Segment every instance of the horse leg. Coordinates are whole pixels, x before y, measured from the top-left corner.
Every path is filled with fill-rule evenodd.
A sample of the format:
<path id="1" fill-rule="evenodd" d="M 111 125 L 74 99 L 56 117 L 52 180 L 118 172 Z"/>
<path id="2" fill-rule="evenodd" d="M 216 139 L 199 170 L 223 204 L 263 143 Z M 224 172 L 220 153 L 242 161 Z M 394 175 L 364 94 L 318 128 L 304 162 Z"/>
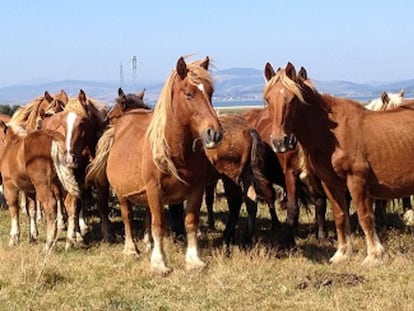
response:
<path id="1" fill-rule="evenodd" d="M 3 187 L 7 205 L 8 205 L 10 217 L 11 217 L 11 224 L 10 235 L 9 246 L 13 246 L 18 244 L 20 239 L 19 213 L 20 208 L 19 201 L 19 196 L 18 191 L 14 185 L 4 182 Z"/>
<path id="2" fill-rule="evenodd" d="M 109 219 L 110 210 L 109 205 L 109 184 L 107 185 L 97 185 L 97 204 L 101 219 L 101 230 L 102 238 L 104 242 L 109 242 L 114 240 L 114 236 L 113 236 L 111 223 Z"/>
<path id="3" fill-rule="evenodd" d="M 76 231 L 79 226 L 78 223 L 77 213 L 78 207 L 77 203 L 78 199 L 74 197 L 69 193 L 67 193 L 65 198 L 65 202 L 64 202 L 67 214 L 67 235 L 65 249 L 68 250 L 74 245 L 78 243 Z"/>
<path id="4" fill-rule="evenodd" d="M 403 211 L 405 212 L 412 209 L 411 201 L 411 197 L 409 196 L 407 197 L 402 198 Z"/>
<path id="5" fill-rule="evenodd" d="M 88 233 L 89 229 L 87 222 L 87 212 L 89 207 L 92 200 L 91 201 L 92 193 L 91 195 L 91 190 L 90 188 L 88 189 L 84 189 L 84 191 L 82 191 L 82 196 L 79 209 L 79 231 L 82 237 L 86 235 Z"/>
<path id="6" fill-rule="evenodd" d="M 213 207 L 214 201 L 214 196 L 217 183 L 217 181 L 216 181 L 212 183 L 208 183 L 205 188 L 205 201 L 207 209 L 208 223 L 208 228 L 211 230 L 215 230 L 215 223 Z"/>
<path id="7" fill-rule="evenodd" d="M 375 216 L 375 221 L 378 225 L 378 227 L 384 227 L 386 224 L 386 207 L 387 201 L 382 199 L 376 199 L 374 200 L 375 206 L 374 214 Z"/>
<path id="8" fill-rule="evenodd" d="M 186 211 L 185 220 L 185 226 L 187 234 L 187 247 L 185 259 L 186 263 L 186 269 L 188 270 L 199 269 L 205 266 L 205 263 L 199 258 L 197 240 L 197 236 L 199 221 L 200 208 L 201 208 L 203 193 L 205 189 L 205 185 L 201 185 L 198 187 L 194 187 L 191 192 L 187 199 Z"/>
<path id="9" fill-rule="evenodd" d="M 40 201 L 36 200 L 36 219 L 37 223 L 41 223 L 42 222 L 42 218 L 43 214 L 42 207 Z"/>
<path id="10" fill-rule="evenodd" d="M 49 187 L 49 185 L 42 186 L 36 187 L 36 194 L 39 200 L 42 204 L 44 210 L 46 221 L 47 230 L 46 231 L 46 242 L 44 250 L 46 254 L 51 250 L 57 238 L 57 204 L 56 199 L 53 192 Z"/>
<path id="11" fill-rule="evenodd" d="M 325 218 L 327 206 L 325 197 L 319 197 L 321 198 L 316 198 L 315 210 L 316 224 L 317 225 L 316 232 L 316 236 L 317 240 L 321 242 L 326 240 L 327 238 L 326 218 Z"/>
<path id="12" fill-rule="evenodd" d="M 180 240 L 185 240 L 185 234 L 186 236 L 184 221 L 184 206 L 183 202 L 178 204 L 169 204 L 169 211 L 171 219 L 171 229 L 173 233 L 175 241 Z"/>
<path id="13" fill-rule="evenodd" d="M 223 236 L 227 249 L 230 245 L 230 244 L 234 238 L 235 229 L 239 218 L 241 206 L 243 202 L 241 189 L 231 180 L 223 176 L 223 184 L 229 210 L 229 214 Z"/>
<path id="14" fill-rule="evenodd" d="M 347 205 L 346 207 L 346 196 L 345 189 L 336 189 L 322 182 L 323 187 L 326 195 L 331 204 L 331 207 L 333 212 L 337 235 L 337 250 L 333 256 L 331 257 L 329 261 L 334 264 L 340 263 L 345 261 L 349 259 L 352 252 L 352 249 L 350 233 L 349 210 Z"/>
<path id="15" fill-rule="evenodd" d="M 246 197 L 245 201 L 248 214 L 247 228 L 246 229 L 243 235 L 243 244 L 247 245 L 251 244 L 255 229 L 256 225 L 257 207 L 257 203 Z"/>
<path id="16" fill-rule="evenodd" d="M 125 236 L 125 241 L 123 253 L 128 256 L 134 256 L 138 257 L 139 253 L 133 237 L 133 217 L 131 205 L 127 200 L 117 195 L 119 201 L 121 212 L 121 216 L 124 224 Z"/>
<path id="17" fill-rule="evenodd" d="M 363 178 L 357 176 L 353 177 L 348 177 L 347 185 L 357 212 L 359 222 L 365 234 L 367 247 L 367 255 L 362 264 L 377 264 L 381 262 L 384 253 L 384 249 L 380 242 L 376 232 L 374 216 L 371 199 L 368 194 L 367 187 Z"/>
<path id="18" fill-rule="evenodd" d="M 172 270 L 166 266 L 165 260 L 164 247 L 163 242 L 165 227 L 165 218 L 163 205 L 160 201 L 159 194 L 156 185 L 148 186 L 147 195 L 151 217 L 151 233 L 153 240 L 153 247 L 150 260 L 151 269 L 154 273 L 164 275 L 169 273 Z M 191 243 L 192 241 L 190 237 L 188 237 L 188 243 Z M 187 229 L 187 233 L 189 232 Z"/>
<path id="19" fill-rule="evenodd" d="M 66 228 L 66 224 L 65 219 L 66 217 L 64 209 L 62 203 L 62 192 L 59 186 L 54 185 L 53 184 L 51 188 L 53 195 L 54 199 L 56 200 L 57 208 L 57 214 L 56 219 L 58 231 L 64 231 Z"/>
<path id="20" fill-rule="evenodd" d="M 34 242 L 36 241 L 38 237 L 37 218 L 37 201 L 34 194 L 32 194 L 26 196 L 26 200 L 27 204 L 26 203 L 27 212 L 29 220 L 29 242 Z"/>
<path id="21" fill-rule="evenodd" d="M 288 170 L 285 175 L 286 188 L 287 196 L 287 212 L 286 227 L 286 231 L 284 235 L 284 239 L 283 243 L 288 247 L 295 246 L 295 233 L 297 229 L 298 225 L 299 215 L 299 208 L 297 196 L 297 187 L 296 178 L 292 170 Z"/>

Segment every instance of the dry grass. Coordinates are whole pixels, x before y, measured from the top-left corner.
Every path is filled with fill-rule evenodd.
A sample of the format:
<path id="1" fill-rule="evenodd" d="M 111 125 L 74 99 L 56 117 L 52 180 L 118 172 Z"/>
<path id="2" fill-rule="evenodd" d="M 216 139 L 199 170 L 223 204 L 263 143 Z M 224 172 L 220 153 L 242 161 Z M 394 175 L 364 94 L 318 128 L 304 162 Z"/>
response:
<path id="1" fill-rule="evenodd" d="M 101 244 L 93 236 L 87 248 L 64 251 L 63 233 L 54 252 L 46 257 L 42 251 L 44 240 L 44 225 L 41 226 L 41 239 L 37 244 L 28 245 L 26 230 L 26 217 L 22 215 L 24 227 L 23 242 L 18 246 L 11 249 L 8 245 L 9 216 L 6 210 L 0 210 L 0 310 L 249 310 L 414 310 L 414 240 L 411 231 L 392 229 L 380 234 L 387 251 L 387 257 L 384 265 L 369 269 L 359 266 L 365 254 L 364 241 L 357 232 L 354 237 L 355 255 L 349 263 L 341 266 L 331 266 L 327 262 L 334 249 L 333 245 L 320 246 L 308 231 L 313 216 L 303 213 L 301 236 L 297 241 L 297 250 L 286 252 L 278 252 L 272 247 L 267 210 L 263 208 L 259 222 L 258 242 L 247 252 L 234 247 L 231 256 L 227 256 L 217 242 L 218 233 L 206 232 L 204 213 L 201 240 L 202 258 L 208 262 L 207 268 L 198 272 L 187 272 L 184 268 L 184 246 L 172 242 L 171 236 L 166 237 L 166 248 L 169 264 L 175 270 L 166 278 L 154 276 L 149 272 L 149 255 L 143 252 L 140 259 L 125 258 L 122 254 L 123 243 Z M 222 228 L 225 215 L 224 200 L 217 203 L 223 213 L 219 213 L 218 228 Z M 279 215 L 283 216 L 284 212 L 279 210 Z M 118 227 L 122 227 L 116 218 Z"/>

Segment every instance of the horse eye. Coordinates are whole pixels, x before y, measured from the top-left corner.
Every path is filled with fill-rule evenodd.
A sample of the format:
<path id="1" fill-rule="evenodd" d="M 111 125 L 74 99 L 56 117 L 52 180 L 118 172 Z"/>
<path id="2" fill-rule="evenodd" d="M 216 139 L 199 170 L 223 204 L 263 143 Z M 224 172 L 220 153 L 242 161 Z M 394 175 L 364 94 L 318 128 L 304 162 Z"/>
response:
<path id="1" fill-rule="evenodd" d="M 184 93 L 187 98 L 188 99 L 192 99 L 194 97 L 194 93 L 190 91 L 185 91 Z"/>

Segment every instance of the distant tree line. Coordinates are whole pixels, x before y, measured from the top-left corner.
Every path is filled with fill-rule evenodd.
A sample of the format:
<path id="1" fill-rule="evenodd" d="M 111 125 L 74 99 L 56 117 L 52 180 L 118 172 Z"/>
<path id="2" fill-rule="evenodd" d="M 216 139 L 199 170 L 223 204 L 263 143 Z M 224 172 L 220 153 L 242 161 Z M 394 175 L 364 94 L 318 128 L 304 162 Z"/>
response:
<path id="1" fill-rule="evenodd" d="M 8 105 L 0 105 L 0 113 L 10 115 L 10 116 L 20 107 L 17 105 L 12 106 Z"/>

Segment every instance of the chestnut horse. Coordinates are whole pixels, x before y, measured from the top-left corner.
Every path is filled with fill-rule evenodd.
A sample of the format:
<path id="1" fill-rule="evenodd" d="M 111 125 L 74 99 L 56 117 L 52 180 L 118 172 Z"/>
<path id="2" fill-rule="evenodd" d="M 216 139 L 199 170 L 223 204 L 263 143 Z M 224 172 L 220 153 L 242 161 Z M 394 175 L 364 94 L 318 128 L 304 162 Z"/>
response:
<path id="1" fill-rule="evenodd" d="M 64 110 L 65 106 L 68 101 L 68 97 L 65 91 L 61 89 L 60 93 L 54 95 L 50 95 L 48 91 L 45 91 L 44 96 L 41 96 L 33 100 L 26 105 L 21 107 L 16 110 L 12 117 L 12 121 L 13 123 L 22 127 L 27 130 L 33 130 L 41 128 L 41 120 L 53 114 Z"/>
<path id="2" fill-rule="evenodd" d="M 74 169 L 75 175 L 81 190 L 81 200 L 70 195 L 67 195 L 65 201 L 68 217 L 68 229 L 66 248 L 70 248 L 74 244 L 80 242 L 82 244 L 83 240 L 79 224 L 79 215 L 81 208 L 80 204 L 85 205 L 89 198 L 88 193 L 85 191 L 84 182 L 86 167 L 91 159 L 95 157 L 95 147 L 103 129 L 104 121 L 104 117 L 106 112 L 97 102 L 92 99 L 87 97 L 84 91 L 81 89 L 77 97 L 70 98 L 65 107 L 64 111 L 56 113 L 49 117 L 42 120 L 42 129 L 51 129 L 59 132 L 65 137 L 66 155 L 66 163 Z"/>
<path id="3" fill-rule="evenodd" d="M 15 111 L 11 119 L 11 122 L 16 125 L 23 127 L 25 130 L 30 131 L 40 129 L 42 120 L 58 112 L 63 111 L 68 101 L 68 97 L 65 91 L 61 90 L 59 93 L 52 95 L 47 91 L 45 91 L 43 96 L 37 97 L 26 105 L 19 108 Z M 61 201 L 58 201 L 58 227 L 62 227 L 63 218 L 60 212 L 61 208 L 60 205 Z M 39 204 L 37 204 L 38 209 L 37 214 L 37 220 L 39 221 L 42 217 L 41 209 Z M 36 211 L 29 211 L 29 215 L 36 217 Z M 1 148 L 0 153 L 1 155 Z"/>
<path id="4" fill-rule="evenodd" d="M 411 134 L 414 130 L 414 101 L 408 101 L 403 105 L 390 111 L 378 112 L 369 111 L 358 102 L 352 100 L 319 93 L 311 84 L 297 76 L 295 67 L 289 62 L 286 67 L 275 73 L 271 65 L 267 64 L 266 69 L 272 76 L 267 85 L 264 94 L 273 120 L 272 129 L 272 143 L 274 147 L 285 144 L 286 138 L 293 133 L 301 144 L 314 171 L 321 180 L 334 214 L 338 240 L 337 250 L 330 262 L 337 263 L 347 260 L 352 252 L 348 206 L 346 202 L 346 193 L 348 189 L 357 212 L 359 222 L 366 236 L 367 248 L 367 255 L 363 263 L 374 264 L 382 262 L 384 249 L 376 233 L 371 198 L 396 198 L 410 195 L 414 189 L 414 163 L 412 156 L 414 149 L 414 138 Z"/>
<path id="5" fill-rule="evenodd" d="M 143 102 L 145 90 L 137 94 L 130 93 L 126 95 L 120 87 L 118 90 L 118 97 L 115 104 L 107 113 L 104 119 L 107 129 L 102 137 L 98 141 L 96 148 L 96 153 L 98 157 L 94 158 L 88 165 L 85 180 L 86 187 L 88 188 L 92 186 L 96 188 L 98 209 L 101 217 L 101 230 L 103 241 L 109 242 L 113 239 L 109 217 L 110 210 L 108 203 L 110 193 L 109 192 L 109 188 L 110 186 L 106 174 L 100 174 L 101 171 L 107 169 L 99 166 L 101 164 L 106 165 L 106 162 L 102 162 L 99 157 L 107 147 L 107 144 L 112 142 L 113 136 L 113 126 L 119 118 L 127 112 L 136 109 L 141 109 L 150 110 L 151 108 Z"/>
<path id="6" fill-rule="evenodd" d="M 131 204 L 140 204 L 147 205 L 151 216 L 151 232 L 154 243 L 150 261 L 152 272 L 166 274 L 171 270 L 166 264 L 163 246 L 163 241 L 165 221 L 164 216 L 164 204 L 187 202 L 186 209 L 185 224 L 187 235 L 186 268 L 190 269 L 202 267 L 204 264 L 199 257 L 196 237 L 199 220 L 199 212 L 205 185 L 207 160 L 203 151 L 192 147 L 200 140 L 205 148 L 216 148 L 222 138 L 222 129 L 211 103 L 211 99 L 213 91 L 212 78 L 208 70 L 209 59 L 187 64 L 182 57 L 177 60 L 176 68 L 166 81 L 154 111 L 139 109 L 126 113 L 117 120 L 114 129 L 113 143 L 108 145 L 106 156 L 102 157 L 102 161 L 106 162 L 106 172 L 108 179 L 119 201 L 125 229 L 125 254 L 138 255 L 138 251 L 133 238 Z"/>
<path id="7" fill-rule="evenodd" d="M 0 161 L 0 166 L 3 179 L 4 191 L 11 218 L 10 245 L 18 244 L 20 236 L 18 194 L 22 190 L 30 199 L 32 206 L 29 210 L 34 210 L 34 202 L 37 198 L 41 203 L 46 214 L 47 232 L 45 251 L 49 251 L 56 238 L 56 217 L 57 201 L 56 194 L 62 186 L 65 190 L 75 197 L 79 196 L 79 189 L 72 170 L 64 161 L 65 147 L 63 136 L 53 131 L 35 131 L 28 134 L 24 129 L 12 123 L 6 124 L 0 120 L 0 125 L 5 133 L 6 146 Z M 30 241 L 36 240 L 38 234 L 34 218 L 29 217 L 30 226 Z"/>

